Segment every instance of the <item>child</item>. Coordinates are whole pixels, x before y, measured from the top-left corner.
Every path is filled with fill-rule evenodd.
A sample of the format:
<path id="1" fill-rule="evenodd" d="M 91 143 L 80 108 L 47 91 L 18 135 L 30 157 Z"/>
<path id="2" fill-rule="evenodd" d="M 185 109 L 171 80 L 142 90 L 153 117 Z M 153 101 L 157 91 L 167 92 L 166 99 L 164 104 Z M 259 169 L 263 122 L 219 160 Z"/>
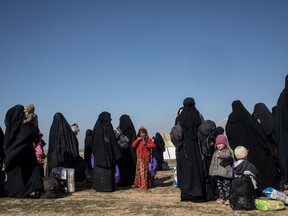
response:
<path id="1" fill-rule="evenodd" d="M 235 178 L 243 175 L 248 175 L 251 179 L 252 182 L 255 189 L 257 189 L 257 185 L 256 180 L 257 170 L 255 166 L 250 162 L 247 159 L 248 152 L 246 148 L 243 146 L 237 146 L 234 151 L 235 156 L 237 160 L 234 165 Z"/>
<path id="2" fill-rule="evenodd" d="M 232 181 L 231 191 L 230 198 L 230 207 L 234 210 L 251 210 L 255 208 L 254 202 L 256 197 L 256 192 L 255 190 L 257 187 L 255 179 L 257 174 L 257 170 L 253 164 L 247 160 L 248 150 L 243 146 L 237 146 L 234 151 L 234 154 L 237 160 L 234 164 L 234 169 L 235 177 Z"/>
<path id="3" fill-rule="evenodd" d="M 216 149 L 213 155 L 209 171 L 209 175 L 214 176 L 215 176 L 217 180 L 217 184 L 219 195 L 219 199 L 216 199 L 217 203 L 221 204 L 225 203 L 227 206 L 229 203 L 229 194 L 231 182 L 232 176 L 233 178 L 232 159 L 233 159 L 232 154 L 227 144 L 227 140 L 226 136 L 221 134 L 216 137 L 215 143 L 215 147 Z"/>
<path id="4" fill-rule="evenodd" d="M 42 179 L 44 176 L 44 163 L 46 155 L 45 156 L 44 150 L 45 149 L 43 149 L 46 144 L 44 140 L 42 139 L 43 135 L 42 133 L 39 133 L 39 137 L 38 138 L 35 142 L 34 144 L 35 152 L 37 160 L 39 166 L 40 172 Z"/>
<path id="5" fill-rule="evenodd" d="M 138 132 L 136 140 L 132 143 L 132 147 L 137 149 L 136 150 L 137 159 L 136 166 L 136 172 L 134 184 L 137 187 L 141 189 L 146 189 L 146 190 L 152 186 L 153 177 L 150 174 L 148 170 L 148 165 L 150 161 L 151 155 L 151 149 L 156 147 L 155 143 L 153 141 L 148 135 L 147 130 L 145 127 L 141 126 Z"/>
<path id="6" fill-rule="evenodd" d="M 25 106 L 24 107 L 24 111 L 25 115 L 24 124 L 32 123 L 33 124 L 37 127 L 38 127 L 38 118 L 37 114 L 33 113 L 35 112 L 35 108 L 33 104 L 29 104 Z"/>

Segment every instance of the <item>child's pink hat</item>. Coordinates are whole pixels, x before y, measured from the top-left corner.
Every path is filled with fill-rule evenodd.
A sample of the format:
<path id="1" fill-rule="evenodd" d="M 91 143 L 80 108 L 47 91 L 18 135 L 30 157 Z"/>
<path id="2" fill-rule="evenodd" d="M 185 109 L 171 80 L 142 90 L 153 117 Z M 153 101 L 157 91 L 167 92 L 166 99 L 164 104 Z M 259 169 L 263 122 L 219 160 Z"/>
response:
<path id="1" fill-rule="evenodd" d="M 216 138 L 215 145 L 219 144 L 223 144 L 227 145 L 227 139 L 225 135 L 218 135 Z"/>

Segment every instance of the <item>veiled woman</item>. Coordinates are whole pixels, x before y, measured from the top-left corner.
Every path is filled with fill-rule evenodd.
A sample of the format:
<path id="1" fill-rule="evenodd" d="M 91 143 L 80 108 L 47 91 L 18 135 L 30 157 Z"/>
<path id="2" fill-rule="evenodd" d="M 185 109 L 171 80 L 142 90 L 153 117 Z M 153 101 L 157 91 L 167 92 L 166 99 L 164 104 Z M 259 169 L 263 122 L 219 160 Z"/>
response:
<path id="1" fill-rule="evenodd" d="M 121 156 L 121 152 L 117 143 L 113 128 L 111 121 L 111 114 L 105 111 L 100 114 L 97 120 L 93 129 L 92 142 L 92 148 L 94 156 L 93 189 L 100 192 L 113 192 L 116 188 L 114 172 L 116 162 Z"/>
<path id="2" fill-rule="evenodd" d="M 5 117 L 5 124 L 6 128 L 4 138 L 4 148 L 6 157 L 5 162 L 5 170 L 7 174 L 6 190 L 8 197 L 17 198 L 24 198 L 33 192 L 41 192 L 43 189 L 43 184 L 42 179 L 40 174 L 40 170 L 38 165 L 34 148 L 33 143 L 36 139 L 38 137 L 39 131 L 38 127 L 37 127 L 31 123 L 27 124 L 23 123 L 25 117 L 24 114 L 24 107 L 21 105 L 16 105 L 8 110 Z"/>
<path id="3" fill-rule="evenodd" d="M 276 152 L 274 147 L 273 138 L 272 140 L 274 128 L 274 118 L 272 114 L 265 104 L 261 103 L 257 103 L 254 107 L 253 117 L 251 121 L 251 128 L 249 128 L 249 136 L 250 148 L 248 156 L 248 160 L 255 166 L 258 171 L 257 178 L 256 178 L 258 190 L 260 192 L 266 188 L 271 187 L 278 190 L 280 189 L 279 180 L 279 176 L 277 171 L 276 162 Z"/>
<path id="4" fill-rule="evenodd" d="M 123 134 L 129 139 L 129 143 L 127 148 L 119 148 L 121 149 L 122 157 L 117 161 L 120 171 L 120 173 L 121 177 L 120 182 L 117 183 L 117 186 L 127 187 L 128 186 L 132 186 L 134 182 L 135 177 L 136 165 L 136 153 L 135 148 L 132 147 L 132 143 L 136 138 L 136 133 L 134 125 L 129 115 L 124 114 L 120 117 L 119 122 L 119 127 Z"/>
<path id="5" fill-rule="evenodd" d="M 87 129 L 86 131 L 84 143 L 84 157 L 86 169 L 85 174 L 86 172 L 86 181 L 91 182 L 92 182 L 92 174 L 93 170 L 91 160 L 95 157 L 91 157 L 93 153 L 92 150 L 92 137 L 93 131 L 91 129 Z"/>
<path id="6" fill-rule="evenodd" d="M 280 93 L 275 110 L 275 127 L 276 141 L 278 145 L 278 160 L 281 173 L 282 180 L 285 184 L 285 188 L 288 188 L 288 135 L 288 108 L 287 110 L 288 104 L 288 75 L 286 75 L 285 80 L 285 86 L 281 93 Z"/>
<path id="7" fill-rule="evenodd" d="M 274 189 L 279 189 L 276 166 L 275 161 L 270 151 L 271 149 L 271 145 L 265 136 L 264 130 L 263 129 L 257 118 L 253 117 L 244 107 L 242 103 L 238 100 L 232 103 L 232 112 L 229 116 L 226 126 L 226 133 L 228 137 L 229 143 L 232 149 L 234 149 L 238 146 L 244 146 L 249 150 L 248 159 L 256 168 L 258 171 L 256 178 L 258 190 L 258 195 L 260 195 L 262 190 L 266 187 L 270 186 L 276 188 Z"/>
<path id="8" fill-rule="evenodd" d="M 200 115 L 199 111 L 196 109 L 194 99 L 189 97 L 183 100 L 183 109 L 179 117 L 179 121 L 183 131 L 184 136 L 183 147 L 178 149 L 177 156 L 177 172 L 178 184 L 181 191 L 181 201 L 203 202 L 207 201 L 206 194 L 206 187 L 205 182 L 206 182 L 203 164 L 202 162 L 201 155 L 197 139 L 197 134 L 198 128 L 202 121 Z"/>
<path id="9" fill-rule="evenodd" d="M 249 130 L 251 119 L 251 115 L 244 106 L 240 100 L 236 100 L 232 102 L 232 111 L 228 117 L 228 119 L 225 128 L 226 133 L 230 147 L 234 150 L 237 146 L 243 146 L 247 149 L 250 149 L 250 145 L 248 137 Z"/>
<path id="10" fill-rule="evenodd" d="M 163 154 L 165 150 L 165 143 L 163 139 L 163 138 L 159 132 L 158 131 L 155 135 L 154 140 L 153 140 L 156 146 L 157 147 L 153 149 L 152 153 L 153 157 L 155 157 L 157 161 L 158 166 L 157 169 L 158 171 L 162 170 L 162 164 L 164 160 Z"/>
<path id="11" fill-rule="evenodd" d="M 49 145 L 47 157 L 47 176 L 51 176 L 52 168 L 61 167 L 70 168 L 74 168 L 75 172 L 75 182 L 82 181 L 85 179 L 85 165 L 84 160 L 79 154 L 79 144 L 76 136 L 72 130 L 71 127 L 65 118 L 62 113 L 59 112 L 54 115 L 54 118 L 52 124 L 50 128 L 49 139 Z"/>

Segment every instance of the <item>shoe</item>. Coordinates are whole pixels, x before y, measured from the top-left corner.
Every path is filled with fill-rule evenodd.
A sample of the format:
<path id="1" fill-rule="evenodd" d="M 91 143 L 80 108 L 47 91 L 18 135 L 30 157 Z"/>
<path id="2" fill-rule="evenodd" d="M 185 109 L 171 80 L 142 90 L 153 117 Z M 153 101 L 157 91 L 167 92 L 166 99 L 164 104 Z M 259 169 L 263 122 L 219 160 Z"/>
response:
<path id="1" fill-rule="evenodd" d="M 219 204 L 223 204 L 225 201 L 222 199 L 220 198 L 215 201 Z"/>
<path id="2" fill-rule="evenodd" d="M 227 199 L 224 204 L 227 205 L 231 204 L 230 203 L 229 199 L 228 201 Z"/>

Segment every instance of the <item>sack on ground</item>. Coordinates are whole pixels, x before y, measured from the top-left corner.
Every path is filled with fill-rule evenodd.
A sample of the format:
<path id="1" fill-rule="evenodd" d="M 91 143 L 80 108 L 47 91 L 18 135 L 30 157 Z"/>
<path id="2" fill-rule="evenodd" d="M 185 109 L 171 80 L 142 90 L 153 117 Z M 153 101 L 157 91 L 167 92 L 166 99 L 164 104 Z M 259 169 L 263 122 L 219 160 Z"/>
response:
<path id="1" fill-rule="evenodd" d="M 41 196 L 41 198 L 59 198 L 60 196 L 61 188 L 59 182 L 56 178 L 44 178 L 43 180 L 44 192 Z"/>
<path id="2" fill-rule="evenodd" d="M 257 210 L 266 211 L 277 210 L 281 210 L 285 209 L 285 206 L 283 202 L 279 200 L 271 200 L 259 199 L 255 199 L 255 206 Z"/>
<path id="3" fill-rule="evenodd" d="M 182 128 L 179 122 L 174 126 L 172 128 L 170 134 L 171 140 L 175 147 L 177 148 L 181 148 L 183 144 L 183 133 Z"/>
<path id="4" fill-rule="evenodd" d="M 231 188 L 231 193 L 229 201 L 230 201 L 230 207 L 234 210 L 250 210 L 255 209 L 254 200 L 255 202 L 256 195 L 254 187 L 252 182 L 249 176 L 245 175 L 242 175 L 242 176 L 234 178 L 232 181 Z"/>

